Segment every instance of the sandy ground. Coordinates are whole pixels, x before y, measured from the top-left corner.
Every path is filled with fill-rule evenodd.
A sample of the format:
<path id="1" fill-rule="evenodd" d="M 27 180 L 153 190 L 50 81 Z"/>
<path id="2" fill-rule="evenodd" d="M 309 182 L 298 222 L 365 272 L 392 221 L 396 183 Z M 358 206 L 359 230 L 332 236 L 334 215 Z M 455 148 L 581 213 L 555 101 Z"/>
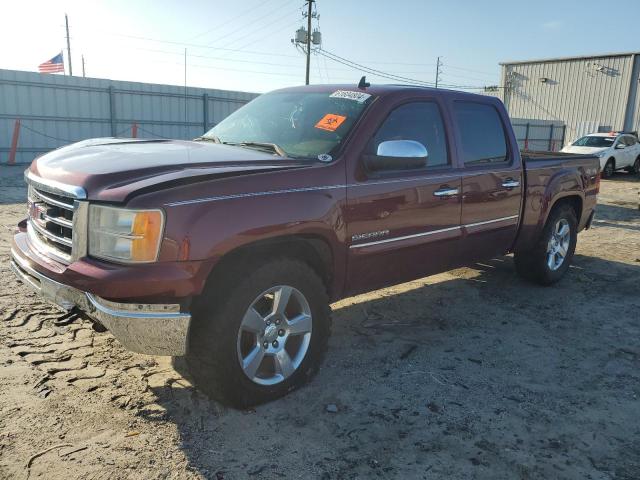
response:
<path id="1" fill-rule="evenodd" d="M 165 479 L 319 478 L 530 479 L 640 479 L 640 212 L 637 207 L 640 182 L 623 173 L 603 183 L 597 220 L 591 230 L 580 234 L 574 266 L 565 280 L 553 288 L 535 287 L 518 279 L 509 256 L 343 301 L 334 305 L 334 332 L 325 366 L 311 384 L 281 400 L 249 411 L 227 410 L 198 393 L 184 376 L 182 363 L 127 352 L 107 333 L 95 333 L 87 323 L 69 322 L 55 309 L 39 300 L 11 276 L 7 263 L 12 226 L 23 216 L 25 194 L 19 167 L 1 167 L 0 182 L 0 478 Z M 338 406 L 335 414 L 326 410 L 329 404 Z"/>

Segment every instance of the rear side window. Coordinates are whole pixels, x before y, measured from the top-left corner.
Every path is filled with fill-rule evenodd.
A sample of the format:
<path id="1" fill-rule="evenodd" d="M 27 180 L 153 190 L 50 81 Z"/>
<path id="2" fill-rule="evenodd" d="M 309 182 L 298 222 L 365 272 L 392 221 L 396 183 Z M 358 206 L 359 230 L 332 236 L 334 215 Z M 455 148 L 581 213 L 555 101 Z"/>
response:
<path id="1" fill-rule="evenodd" d="M 634 137 L 630 136 L 624 136 L 623 139 L 627 146 L 632 146 L 636 144 L 636 140 Z"/>
<path id="2" fill-rule="evenodd" d="M 370 142 L 368 150 L 370 154 L 375 154 L 380 143 L 391 140 L 414 140 L 425 146 L 428 152 L 427 168 L 434 168 L 446 166 L 449 162 L 448 157 L 446 137 L 442 118 L 438 106 L 433 102 L 422 101 L 401 105 L 391 112 Z"/>
<path id="3" fill-rule="evenodd" d="M 508 161 L 506 140 L 503 126 L 497 110 L 493 106 L 478 103 L 458 101 L 454 102 L 453 113 L 460 134 L 462 149 L 462 158 L 465 165 L 491 164 Z"/>

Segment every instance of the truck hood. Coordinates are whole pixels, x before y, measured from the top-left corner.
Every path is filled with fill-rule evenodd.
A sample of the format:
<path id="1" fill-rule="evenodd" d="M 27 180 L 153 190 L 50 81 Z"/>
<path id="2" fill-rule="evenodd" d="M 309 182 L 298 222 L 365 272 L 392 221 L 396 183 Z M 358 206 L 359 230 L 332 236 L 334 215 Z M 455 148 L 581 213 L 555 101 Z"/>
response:
<path id="1" fill-rule="evenodd" d="M 565 147 L 560 151 L 565 153 L 586 154 L 594 155 L 604 151 L 608 149 L 608 147 L 596 147 L 574 146 L 570 145 Z"/>
<path id="2" fill-rule="evenodd" d="M 89 199 L 119 202 L 125 201 L 138 190 L 151 188 L 170 183 L 196 181 L 220 177 L 234 176 L 265 171 L 298 168 L 314 165 L 312 161 L 283 158 L 272 154 L 246 148 L 200 141 L 98 138 L 75 143 L 48 153 L 36 159 L 29 168 L 33 174 L 44 179 L 82 187 L 86 190 Z"/>

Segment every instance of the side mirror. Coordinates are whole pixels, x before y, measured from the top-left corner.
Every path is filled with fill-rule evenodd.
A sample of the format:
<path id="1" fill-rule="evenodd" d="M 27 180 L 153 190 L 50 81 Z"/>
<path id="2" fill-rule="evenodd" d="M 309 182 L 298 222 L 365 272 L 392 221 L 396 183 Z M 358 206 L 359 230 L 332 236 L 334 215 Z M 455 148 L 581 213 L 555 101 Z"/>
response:
<path id="1" fill-rule="evenodd" d="M 419 142 L 411 140 L 391 140 L 382 142 L 378 145 L 377 154 L 368 156 L 367 163 L 368 168 L 374 171 L 389 170 L 402 170 L 423 168 L 427 165 L 428 153 L 427 148 Z"/>
<path id="2" fill-rule="evenodd" d="M 625 147 L 625 145 L 621 143 L 620 143 L 616 145 L 615 149 L 624 149 Z"/>

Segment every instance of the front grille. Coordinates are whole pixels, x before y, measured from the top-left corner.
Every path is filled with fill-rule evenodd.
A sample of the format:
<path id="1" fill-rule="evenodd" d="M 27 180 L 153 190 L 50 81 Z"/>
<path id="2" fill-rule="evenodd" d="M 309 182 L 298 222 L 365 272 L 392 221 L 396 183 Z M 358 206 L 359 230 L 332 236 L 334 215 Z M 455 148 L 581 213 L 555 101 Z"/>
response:
<path id="1" fill-rule="evenodd" d="M 52 192 L 45 190 L 34 184 L 29 184 L 28 191 L 28 221 L 27 228 L 29 237 L 35 247 L 54 258 L 70 263 L 72 256 L 74 215 L 76 210 L 74 197 L 64 195 L 64 192 Z"/>

